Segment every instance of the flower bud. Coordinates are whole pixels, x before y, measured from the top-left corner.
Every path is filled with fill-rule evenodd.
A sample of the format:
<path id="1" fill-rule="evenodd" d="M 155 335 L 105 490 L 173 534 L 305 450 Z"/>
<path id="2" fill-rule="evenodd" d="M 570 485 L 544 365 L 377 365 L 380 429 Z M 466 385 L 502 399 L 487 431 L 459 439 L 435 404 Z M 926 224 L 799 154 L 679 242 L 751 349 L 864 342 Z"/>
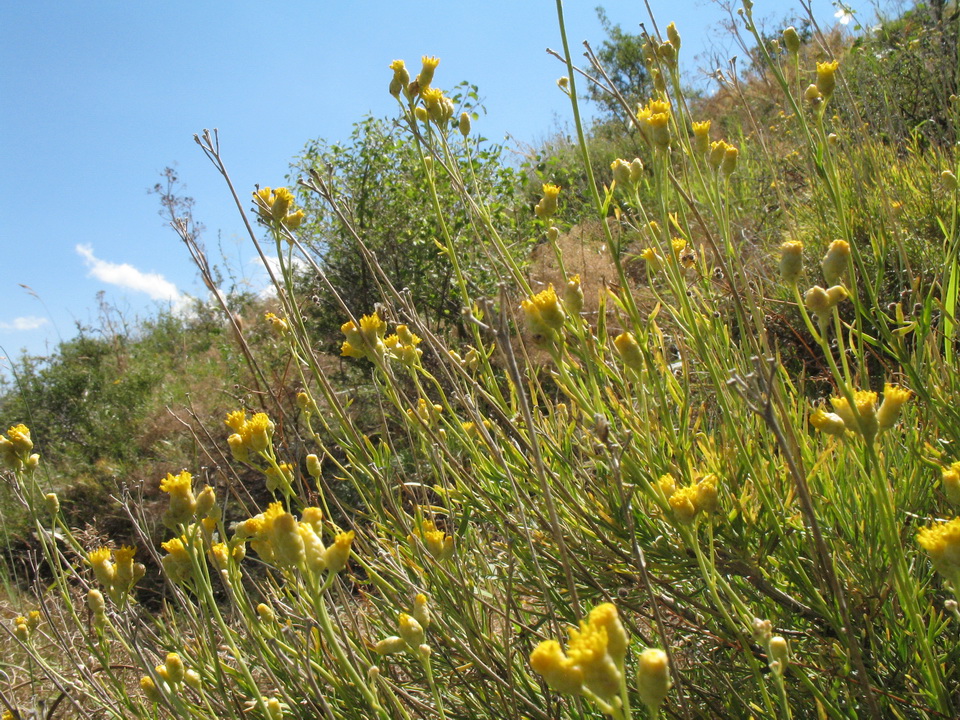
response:
<path id="1" fill-rule="evenodd" d="M 462 112 L 459 119 L 458 128 L 461 135 L 465 138 L 470 135 L 471 127 L 471 116 L 466 112 Z"/>
<path id="2" fill-rule="evenodd" d="M 308 472 L 313 478 L 317 478 L 321 477 L 322 471 L 322 466 L 318 456 L 314 454 L 311 454 L 306 457 L 306 465 Z"/>
<path id="3" fill-rule="evenodd" d="M 803 243 L 798 241 L 787 241 L 782 244 L 780 248 L 781 252 L 779 267 L 782 280 L 790 285 L 795 285 L 803 271 L 803 259 L 802 255 L 803 247 Z"/>
<path id="4" fill-rule="evenodd" d="M 828 250 L 821 263 L 821 268 L 825 279 L 828 285 L 836 285 L 842 282 L 846 274 L 851 253 L 849 244 L 846 241 L 838 239 L 833 241 L 830 245 Z"/>
<path id="5" fill-rule="evenodd" d="M 60 503 L 56 493 L 47 493 L 44 500 L 47 512 L 52 515 L 56 515 L 60 509 Z"/>
<path id="6" fill-rule="evenodd" d="M 398 620 L 399 634 L 409 649 L 415 652 L 424 641 L 425 637 L 425 633 L 423 627 L 415 618 L 405 613 L 400 613 Z"/>
<path id="7" fill-rule="evenodd" d="M 644 362 L 641 349 L 633 334 L 629 332 L 626 332 L 621 334 L 614 339 L 614 344 L 621 357 L 625 366 L 638 372 L 642 370 Z"/>
<path id="8" fill-rule="evenodd" d="M 782 41 L 788 52 L 794 55 L 798 55 L 801 45 L 801 39 L 795 28 L 791 26 L 785 29 L 782 33 Z"/>
<path id="9" fill-rule="evenodd" d="M 666 653 L 659 649 L 649 648 L 639 655 L 637 670 L 637 688 L 640 699 L 643 703 L 652 713 L 656 713 L 668 694 L 671 685 L 668 659 Z"/>

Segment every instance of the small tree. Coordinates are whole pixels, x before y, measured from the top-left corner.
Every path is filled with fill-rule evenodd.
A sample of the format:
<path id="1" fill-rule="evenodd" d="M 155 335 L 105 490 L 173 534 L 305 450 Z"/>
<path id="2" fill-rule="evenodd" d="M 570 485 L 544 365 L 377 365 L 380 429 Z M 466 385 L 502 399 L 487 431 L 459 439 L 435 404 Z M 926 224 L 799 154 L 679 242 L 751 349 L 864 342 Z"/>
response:
<path id="1" fill-rule="evenodd" d="M 336 190 L 356 227 L 395 287 L 408 291 L 423 318 L 437 328 L 459 318 L 461 308 L 450 262 L 437 248 L 441 237 L 424 170 L 415 146 L 393 122 L 369 117 L 356 124 L 346 144 L 329 144 L 321 139 L 308 143 L 293 169 L 300 174 L 312 169 L 322 174 Z M 353 314 L 371 312 L 373 300 L 381 295 L 353 235 L 311 194 L 303 194 L 300 199 L 309 219 L 299 231 L 316 253 L 325 272 Z M 469 189 L 483 196 L 499 232 L 515 248 L 518 261 L 525 260 L 530 212 L 520 212 L 519 173 L 503 163 L 501 145 L 471 142 L 470 154 L 460 153 L 461 175 L 477 186 Z M 447 225 L 456 242 L 457 257 L 475 297 L 495 292 L 495 269 L 477 241 L 478 226 L 472 222 L 470 209 L 462 203 L 445 174 L 437 173 L 437 188 Z M 345 316 L 339 304 L 325 292 L 317 292 L 316 318 L 333 340 Z M 451 145 L 459 142 L 459 136 L 450 138 Z"/>

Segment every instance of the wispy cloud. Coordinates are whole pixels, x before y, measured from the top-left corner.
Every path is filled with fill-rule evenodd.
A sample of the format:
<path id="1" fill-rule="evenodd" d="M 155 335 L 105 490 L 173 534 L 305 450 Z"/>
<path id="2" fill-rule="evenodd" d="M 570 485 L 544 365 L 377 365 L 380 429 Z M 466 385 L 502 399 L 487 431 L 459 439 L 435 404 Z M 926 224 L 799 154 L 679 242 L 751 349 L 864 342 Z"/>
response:
<path id="1" fill-rule="evenodd" d="M 0 330 L 11 331 L 28 331 L 37 329 L 45 325 L 49 322 L 47 318 L 32 316 L 23 316 L 15 318 L 12 322 L 0 322 Z"/>
<path id="2" fill-rule="evenodd" d="M 266 264 L 258 257 L 252 258 L 249 263 L 257 269 L 257 276 L 254 280 L 255 285 L 261 286 L 256 295 L 261 299 L 266 299 L 276 296 L 277 290 L 270 280 L 267 271 L 267 266 L 276 278 L 282 278 L 282 267 L 278 258 L 268 255 L 266 258 Z M 307 268 L 307 262 L 301 258 L 292 257 L 291 264 L 295 272 L 301 272 Z"/>
<path id="3" fill-rule="evenodd" d="M 74 249 L 82 257 L 89 270 L 89 276 L 106 283 L 137 292 L 144 293 L 154 300 L 173 303 L 175 311 L 183 308 L 190 299 L 178 290 L 176 285 L 157 273 L 146 273 L 127 263 L 115 263 L 96 258 L 91 245 L 79 244 Z"/>

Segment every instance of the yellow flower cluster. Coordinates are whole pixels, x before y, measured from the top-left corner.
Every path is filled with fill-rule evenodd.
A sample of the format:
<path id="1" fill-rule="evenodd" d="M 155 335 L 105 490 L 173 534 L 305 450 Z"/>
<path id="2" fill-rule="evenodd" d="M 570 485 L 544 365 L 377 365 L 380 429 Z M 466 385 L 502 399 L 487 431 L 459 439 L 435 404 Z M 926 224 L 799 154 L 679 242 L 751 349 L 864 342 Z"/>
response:
<path id="1" fill-rule="evenodd" d="M 158 687 L 152 677 L 142 676 L 140 683 L 142 692 L 152 702 L 161 702 L 164 694 L 178 694 L 185 685 L 199 691 L 201 687 L 201 677 L 198 672 L 192 669 L 187 669 L 179 655 L 171 652 L 167 654 L 164 663 L 156 666 L 155 671 L 161 682 L 161 687 Z"/>
<path id="2" fill-rule="evenodd" d="M 693 147 L 696 154 L 702 157 L 706 156 L 710 149 L 710 136 L 711 120 L 706 120 L 692 123 L 692 130 L 694 137 Z"/>
<path id="3" fill-rule="evenodd" d="M 228 438 L 228 443 L 234 458 L 241 462 L 250 462 L 256 455 L 266 452 L 271 446 L 275 425 L 265 413 L 258 413 L 247 419 L 245 410 L 237 410 L 228 414 L 224 422 L 233 432 Z"/>
<path id="4" fill-rule="evenodd" d="M 920 530 L 917 536 L 917 541 L 930 556 L 935 568 L 954 584 L 960 579 L 960 516 L 949 521 L 932 524 Z"/>
<path id="5" fill-rule="evenodd" d="M 949 501 L 955 505 L 960 505 L 960 462 L 954 462 L 949 467 L 942 470 L 942 485 L 945 493 Z"/>
<path id="6" fill-rule="evenodd" d="M 276 335 L 282 337 L 286 335 L 289 331 L 289 325 L 287 321 L 277 316 L 271 312 L 267 312 L 265 315 L 265 319 L 271 326 L 271 328 Z"/>
<path id="7" fill-rule="evenodd" d="M 375 644 L 374 651 L 382 655 L 392 654 L 405 650 L 418 657 L 430 656 L 430 647 L 425 644 L 425 632 L 432 623 L 432 617 L 427 596 L 421 593 L 415 597 L 412 614 L 400 613 L 398 617 L 398 635 L 390 636 L 381 640 Z"/>
<path id="8" fill-rule="evenodd" d="M 13 471 L 18 471 L 25 468 L 30 469 L 37 467 L 39 460 L 39 454 L 31 454 L 33 443 L 30 435 L 30 431 L 23 423 L 9 427 L 6 437 L 0 433 L 0 464 Z"/>
<path id="9" fill-rule="evenodd" d="M 551 338 L 562 329 L 566 316 L 563 306 L 552 284 L 548 288 L 521 301 L 521 307 L 524 312 L 531 330 L 536 334 L 547 338 Z"/>
<path id="10" fill-rule="evenodd" d="M 412 543 L 414 536 L 421 541 L 430 555 L 439 561 L 445 561 L 453 557 L 455 542 L 453 537 L 438 529 L 432 520 L 422 520 L 419 528 L 415 528 L 412 535 L 408 538 Z"/>
<path id="11" fill-rule="evenodd" d="M 648 141 L 656 147 L 663 149 L 669 148 L 670 142 L 670 103 L 664 100 L 650 99 L 645 106 L 638 108 L 637 119 L 641 132 Z"/>
<path id="12" fill-rule="evenodd" d="M 731 175 L 736 170 L 739 154 L 739 149 L 723 140 L 719 140 L 711 143 L 709 152 L 707 155 L 707 162 L 711 169 L 724 177 Z"/>
<path id="13" fill-rule="evenodd" d="M 160 490 L 169 495 L 169 506 L 163 517 L 164 524 L 172 530 L 196 517 L 201 519 L 217 512 L 215 491 L 209 485 L 205 486 L 199 496 L 195 496 L 192 487 L 192 474 L 184 470 L 177 475 L 169 474 L 160 481 Z"/>
<path id="14" fill-rule="evenodd" d="M 371 359 L 375 356 L 382 356 L 385 351 L 384 337 L 386 330 L 386 324 L 377 313 L 361 316 L 359 329 L 353 321 L 348 321 L 341 326 L 341 330 L 346 337 L 341 348 L 341 355 L 347 357 L 362 358 L 366 357 Z"/>
<path id="15" fill-rule="evenodd" d="M 290 230 L 298 229 L 305 216 L 304 210 L 294 209 L 294 197 L 290 190 L 285 187 L 275 188 L 265 187 L 259 189 L 253 193 L 256 211 L 261 220 L 267 225 L 283 226 Z"/>
<path id="16" fill-rule="evenodd" d="M 853 407 L 844 396 L 829 398 L 835 412 L 831 413 L 817 407 L 810 416 L 810 424 L 821 432 L 843 438 L 848 430 L 860 435 L 868 442 L 872 442 L 878 435 L 894 427 L 899 417 L 902 407 L 912 396 L 912 391 L 887 382 L 884 387 L 883 400 L 877 407 L 878 396 L 876 392 L 860 390 L 853 392 Z"/>
<path id="17" fill-rule="evenodd" d="M 644 167 L 642 162 L 638 157 L 629 162 L 620 158 L 618 158 L 611 163 L 611 169 L 613 177 L 617 184 L 622 186 L 633 187 L 642 178 Z"/>
<path id="18" fill-rule="evenodd" d="M 390 356 L 402 364 L 411 367 L 416 365 L 422 355 L 422 351 L 417 347 L 421 342 L 421 338 L 410 331 L 407 325 L 401 324 L 396 327 L 395 333 L 383 338 L 383 344 Z"/>
<path id="19" fill-rule="evenodd" d="M 625 332 L 614 338 L 614 344 L 623 361 L 625 366 L 639 372 L 642 370 L 644 362 L 642 350 L 634 335 L 629 332 Z"/>
<path id="20" fill-rule="evenodd" d="M 616 607 L 611 603 L 605 603 L 596 607 L 589 613 L 588 618 L 580 623 L 579 629 L 571 628 L 566 653 L 561 647 L 559 642 L 552 639 L 541 642 L 530 655 L 531 666 L 535 672 L 542 676 L 549 687 L 561 693 L 588 696 L 597 701 L 601 708 L 606 712 L 620 707 L 619 691 L 624 680 L 624 662 L 629 639 L 618 615 Z"/>
<path id="21" fill-rule="evenodd" d="M 701 512 L 708 514 L 715 511 L 719 503 L 717 485 L 718 479 L 715 474 L 706 474 L 690 485 L 685 487 L 678 487 L 675 478 L 669 473 L 664 475 L 658 480 L 657 485 L 667 499 L 672 510 L 678 521 L 685 524 L 691 524 Z"/>
<path id="22" fill-rule="evenodd" d="M 816 285 L 807 290 L 804 295 L 804 305 L 807 310 L 815 314 L 822 325 L 828 322 L 833 309 L 849 296 L 847 290 L 841 285 L 835 285 L 826 289 Z"/>
<path id="23" fill-rule="evenodd" d="M 299 521 L 290 513 L 285 511 L 281 503 L 275 502 L 269 505 L 266 511 L 246 520 L 238 525 L 235 540 L 242 542 L 249 540 L 252 548 L 265 561 L 287 568 L 296 568 L 306 572 L 319 573 L 325 570 L 336 574 L 346 565 L 355 535 L 354 531 L 336 534 L 333 545 L 326 547 L 322 541 L 323 525 L 323 514 L 321 508 L 309 507 L 303 510 Z"/>
<path id="24" fill-rule="evenodd" d="M 28 613 L 27 617 L 21 616 L 16 617 L 13 622 L 14 626 L 13 634 L 20 642 L 27 642 L 39 625 L 41 615 L 39 611 L 34 610 Z"/>
<path id="25" fill-rule="evenodd" d="M 121 605 L 135 585 L 145 575 L 145 568 L 143 564 L 134 562 L 136 548 L 123 546 L 114 552 L 109 547 L 102 547 L 88 553 L 86 560 L 93 570 L 95 576 L 116 604 Z"/>
<path id="26" fill-rule="evenodd" d="M 455 108 L 452 100 L 444 95 L 443 91 L 438 88 L 430 87 L 425 89 L 421 88 L 421 97 L 424 103 L 429 119 L 441 128 L 445 127 L 453 115 Z"/>

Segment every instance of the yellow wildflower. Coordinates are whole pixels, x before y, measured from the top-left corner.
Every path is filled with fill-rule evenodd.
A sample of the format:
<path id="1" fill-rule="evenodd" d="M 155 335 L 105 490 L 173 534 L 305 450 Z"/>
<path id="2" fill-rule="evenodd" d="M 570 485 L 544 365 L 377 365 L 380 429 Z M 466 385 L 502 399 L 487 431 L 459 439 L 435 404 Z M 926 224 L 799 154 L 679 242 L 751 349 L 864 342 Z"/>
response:
<path id="1" fill-rule="evenodd" d="M 565 313 L 554 288 L 551 283 L 548 288 L 522 301 L 521 306 L 525 313 L 531 328 L 536 332 L 549 335 L 551 331 L 559 331 L 563 326 L 565 319 Z"/>
<path id="2" fill-rule="evenodd" d="M 192 576 L 192 563 L 185 536 L 169 540 L 161 544 L 161 548 L 169 553 L 162 558 L 162 566 L 169 579 L 175 583 L 183 583 Z"/>
<path id="3" fill-rule="evenodd" d="M 960 576 L 960 516 L 949 521 L 935 523 L 921 529 L 917 536 L 917 541 L 929 554 L 935 568 L 940 572 L 953 581 Z"/>
<path id="4" fill-rule="evenodd" d="M 943 488 L 948 500 L 955 505 L 960 505 L 960 462 L 953 462 L 949 468 L 942 469 L 942 482 Z"/>
<path id="5" fill-rule="evenodd" d="M 332 573 L 337 573 L 345 567 L 351 551 L 351 547 L 356 533 L 352 531 L 337 534 L 335 538 L 334 544 L 327 548 L 324 558 L 327 570 Z"/>
<path id="6" fill-rule="evenodd" d="M 902 407 L 912 396 L 912 391 L 890 383 L 886 383 L 884 387 L 883 400 L 876 412 L 879 432 L 882 432 L 893 427 L 898 419 Z"/>
<path id="7" fill-rule="evenodd" d="M 172 529 L 190 520 L 194 515 L 197 503 L 192 488 L 192 476 L 188 471 L 184 470 L 176 476 L 169 473 L 160 482 L 160 490 L 170 495 L 170 502 L 168 508 L 163 517 L 164 524 Z"/>
<path id="8" fill-rule="evenodd" d="M 401 92 L 407 93 L 410 80 L 410 76 L 403 60 L 394 60 L 389 67 L 394 73 L 389 86 L 389 93 L 398 99 Z"/>
<path id="9" fill-rule="evenodd" d="M 555 640 L 547 640 L 540 643 L 529 656 L 532 669 L 543 677 L 548 686 L 557 692 L 576 695 L 582 693 L 583 687 L 583 671 L 576 665 L 574 661 L 565 655 L 559 643 Z"/>
<path id="10" fill-rule="evenodd" d="M 846 424 L 840 415 L 826 412 L 822 407 L 817 407 L 809 418 L 810 424 L 816 429 L 821 432 L 841 438 L 845 435 L 847 428 Z"/>
<path id="11" fill-rule="evenodd" d="M 535 213 L 538 218 L 543 219 L 547 219 L 556 213 L 558 209 L 558 198 L 560 191 L 560 187 L 554 184 L 547 183 L 542 185 L 542 197 L 535 207 Z"/>
<path id="12" fill-rule="evenodd" d="M 829 62 L 818 62 L 816 70 L 817 76 L 816 87 L 825 102 L 829 100 L 835 90 L 836 84 L 835 74 L 839 66 L 838 60 Z"/>
<path id="13" fill-rule="evenodd" d="M 426 55 L 422 57 L 422 68 L 416 79 L 421 93 L 430 86 L 433 80 L 435 70 L 441 59 Z"/>
<path id="14" fill-rule="evenodd" d="M 692 129 L 694 137 L 694 151 L 701 156 L 705 156 L 710 148 L 709 134 L 711 126 L 711 120 L 706 120 L 692 123 Z"/>

